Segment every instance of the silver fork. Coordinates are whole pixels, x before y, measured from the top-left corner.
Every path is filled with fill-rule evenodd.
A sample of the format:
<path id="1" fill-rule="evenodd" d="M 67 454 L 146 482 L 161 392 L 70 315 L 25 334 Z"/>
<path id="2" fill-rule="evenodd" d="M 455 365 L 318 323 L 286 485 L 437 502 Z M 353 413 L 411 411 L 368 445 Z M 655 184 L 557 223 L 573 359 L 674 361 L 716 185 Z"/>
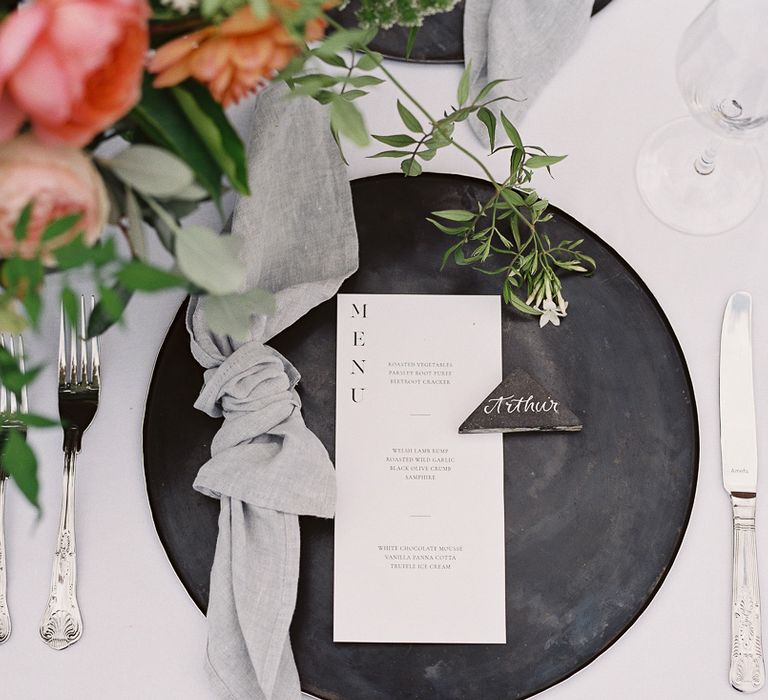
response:
<path id="1" fill-rule="evenodd" d="M 28 410 L 28 398 L 26 385 L 22 388 L 18 400 L 15 393 L 0 384 L 0 445 L 2 445 L 11 432 L 17 432 L 26 438 L 26 424 L 18 418 L 18 412 L 26 414 Z M 5 491 L 8 475 L 0 466 L 0 644 L 7 641 L 11 633 L 11 621 L 7 601 L 6 563 L 4 529 Z M 17 359 L 21 371 L 25 372 L 23 342 L 21 335 L 13 336 L 8 336 L 0 334 L 0 346 Z"/>
<path id="2" fill-rule="evenodd" d="M 76 594 L 76 561 L 74 519 L 75 461 L 81 447 L 82 436 L 92 421 L 97 410 L 100 386 L 100 369 L 98 339 L 86 341 L 85 300 L 80 296 L 79 335 L 68 322 L 62 309 L 61 314 L 58 365 L 58 390 L 59 412 L 64 434 L 63 444 L 64 458 L 63 493 L 57 544 L 54 561 L 49 599 L 40 627 L 40 635 L 46 644 L 56 650 L 62 650 L 78 641 L 81 637 L 83 626 Z M 91 312 L 95 301 L 91 296 Z"/>

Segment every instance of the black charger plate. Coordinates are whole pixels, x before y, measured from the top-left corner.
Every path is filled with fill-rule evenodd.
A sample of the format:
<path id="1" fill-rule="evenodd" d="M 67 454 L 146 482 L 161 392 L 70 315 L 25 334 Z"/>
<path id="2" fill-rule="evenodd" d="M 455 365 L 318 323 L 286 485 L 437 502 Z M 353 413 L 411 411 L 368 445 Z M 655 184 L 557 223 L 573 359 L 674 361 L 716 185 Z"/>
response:
<path id="1" fill-rule="evenodd" d="M 371 43 L 370 48 L 381 53 L 388 58 L 424 63 L 460 63 L 464 61 L 463 30 L 464 0 L 461 0 L 451 11 L 427 17 L 418 31 L 410 56 L 406 58 L 409 29 L 397 26 L 379 32 Z M 359 0 L 352 0 L 341 10 L 332 11 L 331 15 L 344 26 L 352 28 L 357 26 L 356 12 L 359 6 Z M 609 4 L 612 0 L 595 0 L 592 12 L 593 16 Z"/>
<path id="2" fill-rule="evenodd" d="M 595 257 L 599 268 L 593 278 L 573 277 L 566 282 L 570 313 L 559 328 L 545 327 L 505 307 L 502 320 L 504 371 L 521 366 L 539 379 L 577 413 L 584 426 L 581 433 L 504 435 L 507 645 L 333 644 L 332 639 L 333 522 L 303 517 L 301 571 L 292 640 L 303 689 L 325 700 L 459 699 L 484 700 L 527 697 L 562 680 L 595 659 L 634 622 L 658 590 L 678 551 L 692 506 L 698 469 L 698 429 L 693 392 L 684 358 L 664 313 L 636 273 L 606 244 L 568 215 L 554 208 L 554 219 L 543 226 L 553 238 L 584 239 L 584 249 Z M 160 538 L 180 579 L 200 608 L 205 610 L 217 529 L 218 503 L 192 490 L 196 470 L 208 458 L 210 442 L 219 424 L 191 407 L 202 382 L 202 371 L 191 355 L 181 309 L 161 349 L 150 388 L 144 424 L 145 471 L 150 503 Z M 344 292 L 457 294 L 498 293 L 499 278 L 452 266 L 439 273 L 439 258 L 449 240 L 423 219 L 431 210 L 466 207 L 489 194 L 489 184 L 460 176 L 426 174 L 414 179 L 390 174 L 356 181 L 352 185 L 360 246 L 360 271 L 342 286 Z M 303 376 L 299 387 L 307 423 L 334 455 L 335 299 L 316 308 L 275 339 L 273 345 L 292 360 Z"/>

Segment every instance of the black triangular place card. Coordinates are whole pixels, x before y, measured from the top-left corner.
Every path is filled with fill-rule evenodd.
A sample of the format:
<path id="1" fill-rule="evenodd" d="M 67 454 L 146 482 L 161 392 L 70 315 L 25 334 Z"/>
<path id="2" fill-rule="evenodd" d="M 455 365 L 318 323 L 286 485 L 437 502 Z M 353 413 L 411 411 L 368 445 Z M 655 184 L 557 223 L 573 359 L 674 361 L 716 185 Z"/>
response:
<path id="1" fill-rule="evenodd" d="M 520 369 L 515 369 L 505 377 L 502 381 L 459 427 L 459 433 L 476 433 L 542 431 L 578 431 L 582 429 L 582 424 L 576 415 L 526 372 Z"/>

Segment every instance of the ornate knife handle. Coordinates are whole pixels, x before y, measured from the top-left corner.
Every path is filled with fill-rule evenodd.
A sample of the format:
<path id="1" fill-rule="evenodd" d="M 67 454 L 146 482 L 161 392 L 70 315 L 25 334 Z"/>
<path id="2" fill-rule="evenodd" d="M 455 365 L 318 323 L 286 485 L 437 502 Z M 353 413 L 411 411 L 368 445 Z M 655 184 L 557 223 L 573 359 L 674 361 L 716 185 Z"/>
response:
<path id="1" fill-rule="evenodd" d="M 736 689 L 743 692 L 754 692 L 763 687 L 765 674 L 761 636 L 760 602 L 757 561 L 755 523 L 756 497 L 752 494 L 748 497 L 732 495 L 733 513 L 733 596 L 732 619 L 732 651 L 729 677 L 731 685 Z"/>
<path id="2" fill-rule="evenodd" d="M 6 567 L 4 527 L 5 491 L 7 476 L 0 471 L 0 644 L 7 641 L 11 633 L 11 622 L 7 602 L 6 573 Z"/>
<path id="3" fill-rule="evenodd" d="M 44 642 L 53 649 L 62 650 L 78 641 L 82 633 L 82 621 L 76 595 L 76 565 L 74 515 L 74 504 L 75 466 L 76 452 L 68 449 L 65 453 L 65 461 L 63 481 L 63 496 L 57 544 L 52 574 L 50 594 L 40 627 L 40 634 Z"/>

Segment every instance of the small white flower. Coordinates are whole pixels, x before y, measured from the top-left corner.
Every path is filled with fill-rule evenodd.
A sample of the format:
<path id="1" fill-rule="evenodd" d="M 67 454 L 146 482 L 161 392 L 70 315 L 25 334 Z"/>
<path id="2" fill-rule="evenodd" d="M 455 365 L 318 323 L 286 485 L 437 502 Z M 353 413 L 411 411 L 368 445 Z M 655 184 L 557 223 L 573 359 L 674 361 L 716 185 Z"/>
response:
<path id="1" fill-rule="evenodd" d="M 162 4 L 171 7 L 182 14 L 187 14 L 192 9 L 198 7 L 199 3 L 199 0 L 161 0 Z"/>
<path id="2" fill-rule="evenodd" d="M 554 302 L 549 293 L 543 301 L 541 306 L 542 312 L 539 323 L 541 328 L 551 322 L 554 326 L 560 326 L 560 318 L 566 316 L 568 303 L 563 298 L 559 292 L 557 296 L 558 302 Z"/>
<path id="3" fill-rule="evenodd" d="M 544 327 L 547 323 L 551 323 L 555 326 L 560 326 L 560 319 L 558 313 L 558 306 L 550 299 L 545 299 L 542 304 L 542 313 L 540 317 L 540 327 Z"/>

